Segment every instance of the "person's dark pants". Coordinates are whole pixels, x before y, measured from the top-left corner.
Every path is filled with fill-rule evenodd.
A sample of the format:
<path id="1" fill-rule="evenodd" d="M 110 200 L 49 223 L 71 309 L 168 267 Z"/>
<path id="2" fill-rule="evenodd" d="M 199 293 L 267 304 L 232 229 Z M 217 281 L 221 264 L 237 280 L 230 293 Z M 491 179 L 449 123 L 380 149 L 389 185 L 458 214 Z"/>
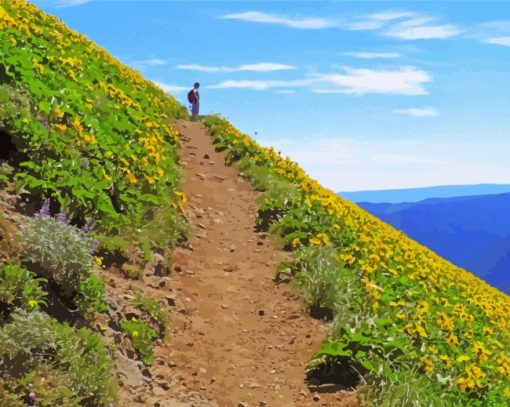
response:
<path id="1" fill-rule="evenodd" d="M 195 101 L 197 102 L 192 103 L 191 108 L 191 112 L 192 116 L 191 119 L 192 121 L 196 121 L 198 117 L 199 111 L 199 101 Z"/>

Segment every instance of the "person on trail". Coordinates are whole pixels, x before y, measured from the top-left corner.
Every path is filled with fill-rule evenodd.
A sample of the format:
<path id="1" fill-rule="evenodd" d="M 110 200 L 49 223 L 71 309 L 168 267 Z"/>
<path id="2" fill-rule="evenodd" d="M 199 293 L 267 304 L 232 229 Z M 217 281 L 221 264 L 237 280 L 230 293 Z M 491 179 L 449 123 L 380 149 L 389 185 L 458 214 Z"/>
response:
<path id="1" fill-rule="evenodd" d="M 199 111 L 199 101 L 200 97 L 199 94 L 198 89 L 201 85 L 197 82 L 195 82 L 193 88 L 188 93 L 188 102 L 190 103 L 190 107 L 192 118 L 191 116 L 191 121 L 196 121 L 198 117 Z"/>

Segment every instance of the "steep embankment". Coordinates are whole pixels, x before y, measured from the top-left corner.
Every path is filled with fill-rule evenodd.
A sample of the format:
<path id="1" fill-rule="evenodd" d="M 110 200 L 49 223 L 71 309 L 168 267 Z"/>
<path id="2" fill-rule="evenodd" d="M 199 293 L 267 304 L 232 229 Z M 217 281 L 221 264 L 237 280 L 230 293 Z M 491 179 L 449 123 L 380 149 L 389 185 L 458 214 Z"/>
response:
<path id="1" fill-rule="evenodd" d="M 122 304 L 104 293 L 103 269 L 107 268 L 135 280 L 150 270 L 161 279 L 168 270 L 173 248 L 184 237 L 186 225 L 181 212 L 184 195 L 178 191 L 179 176 L 177 164 L 179 140 L 171 124 L 176 117 L 186 117 L 187 113 L 175 100 L 134 71 L 115 60 L 104 50 L 24 0 L 0 0 L 0 183 L 1 193 L 0 235 L 0 404 L 12 406 L 108 406 L 117 399 L 117 392 L 113 372 L 121 366 L 132 366 L 150 376 L 153 343 L 163 337 L 167 321 L 161 306 L 147 298 L 133 298 Z"/>
<path id="2" fill-rule="evenodd" d="M 223 119 L 211 116 L 205 122 L 211 130 L 217 149 L 224 150 L 228 161 L 236 164 L 264 193 L 259 211 L 259 225 L 282 236 L 287 248 L 296 250 L 294 262 L 281 269 L 282 274 L 291 275 L 311 306 L 329 308 L 334 318 L 327 340 L 313 362 L 329 372 L 341 373 L 346 365 L 354 367 L 367 382 L 360 390 L 362 396 L 377 405 L 442 405 L 506 406 L 510 398 L 510 298 L 471 274 L 456 267 L 394 229 L 310 179 L 296 163 L 282 157 L 271 148 L 262 148 Z"/>

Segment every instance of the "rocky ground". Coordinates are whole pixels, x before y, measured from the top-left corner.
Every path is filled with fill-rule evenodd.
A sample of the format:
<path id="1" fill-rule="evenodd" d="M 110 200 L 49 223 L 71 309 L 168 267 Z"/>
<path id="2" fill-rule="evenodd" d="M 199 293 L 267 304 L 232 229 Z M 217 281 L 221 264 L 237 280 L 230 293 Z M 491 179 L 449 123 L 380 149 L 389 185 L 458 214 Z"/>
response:
<path id="1" fill-rule="evenodd" d="M 119 377 L 123 385 L 121 405 L 252 407 L 257 406 L 357 406 L 355 394 L 346 392 L 326 393 L 322 387 L 307 386 L 305 379 L 305 366 L 310 357 L 319 347 L 324 334 L 323 323 L 308 316 L 298 295 L 287 286 L 277 284 L 272 280 L 279 261 L 290 259 L 290 254 L 277 249 L 278 244 L 266 234 L 256 232 L 254 227 L 258 193 L 233 168 L 225 166 L 222 154 L 215 152 L 210 138 L 201 124 L 178 122 L 183 148 L 181 162 L 184 178 L 183 189 L 187 196 L 186 214 L 193 228 L 187 246 L 177 249 L 174 255 L 172 273 L 167 277 L 156 277 L 150 269 L 140 281 L 130 281 L 114 274 L 109 276 L 111 295 L 127 302 L 138 292 L 158 300 L 169 308 L 169 335 L 165 341 L 158 340 L 153 369 L 134 369 L 134 361 L 126 356 L 119 357 Z"/>

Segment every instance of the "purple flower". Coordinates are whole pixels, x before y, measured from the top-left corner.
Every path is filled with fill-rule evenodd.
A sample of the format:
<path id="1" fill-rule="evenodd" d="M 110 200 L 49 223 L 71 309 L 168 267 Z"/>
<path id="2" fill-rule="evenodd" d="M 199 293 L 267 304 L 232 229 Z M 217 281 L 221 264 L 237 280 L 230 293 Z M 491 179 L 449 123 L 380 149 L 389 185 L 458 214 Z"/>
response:
<path id="1" fill-rule="evenodd" d="M 36 398 L 36 394 L 35 392 L 31 392 L 30 391 L 29 396 L 31 399 L 35 399 Z"/>
<path id="2" fill-rule="evenodd" d="M 48 123 L 45 119 L 42 123 L 44 127 L 47 127 Z"/>
<path id="3" fill-rule="evenodd" d="M 94 219 L 91 219 L 90 221 L 85 224 L 82 228 L 82 229 L 85 233 L 89 233 L 94 230 L 95 226 L 96 223 Z"/>
<path id="4" fill-rule="evenodd" d="M 91 248 L 89 252 L 90 255 L 92 256 L 96 252 L 100 245 L 100 244 L 99 240 L 94 240 L 92 243 Z"/>
<path id="5" fill-rule="evenodd" d="M 86 169 L 87 168 L 89 163 L 88 160 L 86 160 L 81 164 L 81 168 L 84 169 Z"/>
<path id="6" fill-rule="evenodd" d="M 56 218 L 59 222 L 67 224 L 69 223 L 69 221 L 67 217 L 64 213 L 60 212 L 59 212 Z"/>
<path id="7" fill-rule="evenodd" d="M 50 204 L 49 199 L 45 199 L 39 212 L 39 214 L 43 217 L 50 217 Z"/>

